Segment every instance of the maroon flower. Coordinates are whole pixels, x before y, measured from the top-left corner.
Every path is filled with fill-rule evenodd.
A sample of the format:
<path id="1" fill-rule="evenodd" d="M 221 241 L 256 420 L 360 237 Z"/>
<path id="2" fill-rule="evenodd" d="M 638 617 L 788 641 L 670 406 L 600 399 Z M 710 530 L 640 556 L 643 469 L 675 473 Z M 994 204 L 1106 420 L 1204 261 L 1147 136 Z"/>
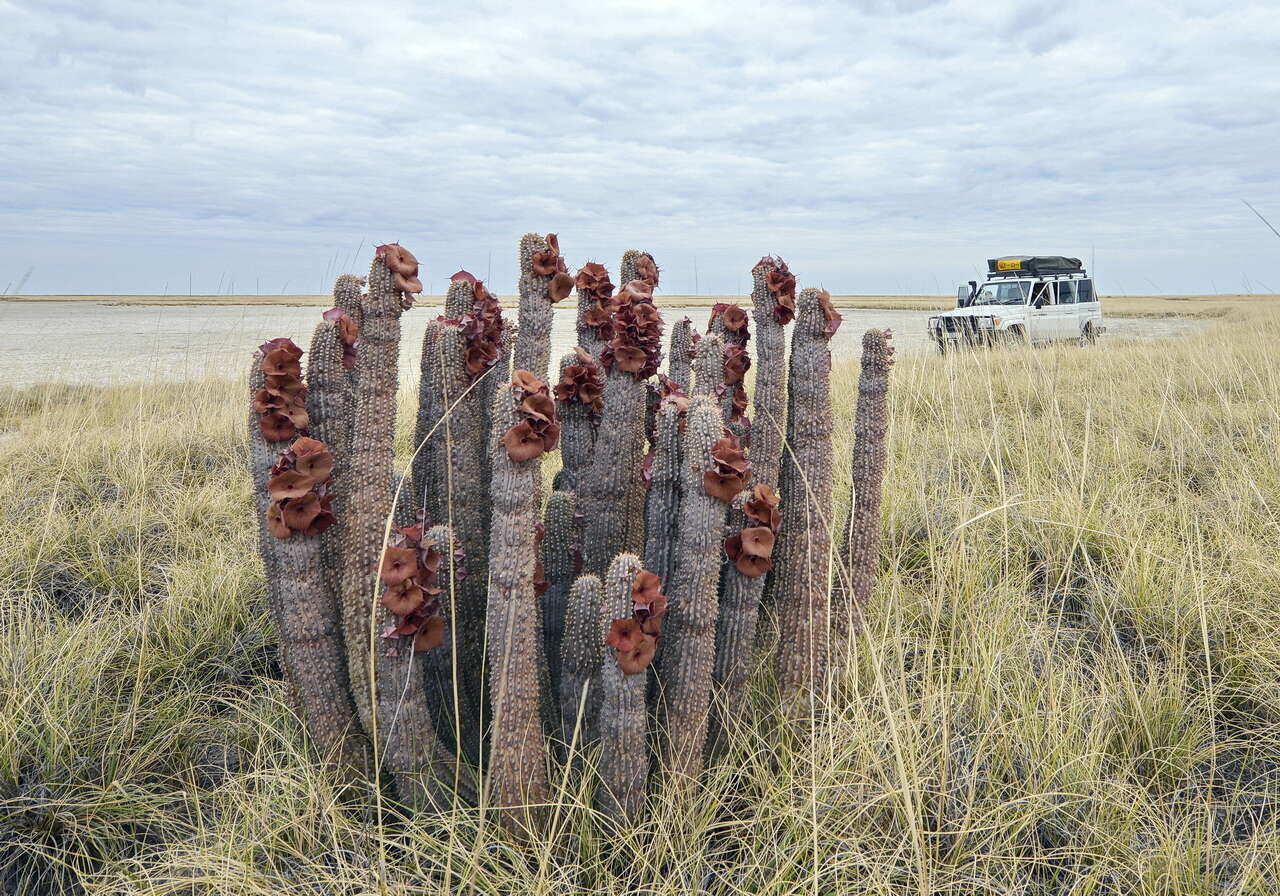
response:
<path id="1" fill-rule="evenodd" d="M 819 294 L 819 302 L 822 313 L 826 323 L 825 329 L 828 336 L 833 336 L 837 331 L 842 321 L 842 317 L 835 308 L 832 303 L 829 291 L 823 290 Z"/>
<path id="2" fill-rule="evenodd" d="M 389 546 L 384 553 L 380 573 L 381 580 L 388 586 L 398 585 L 417 575 L 418 567 L 417 551 L 409 547 L 399 547 Z"/>
<path id="3" fill-rule="evenodd" d="M 425 620 L 415 636 L 413 645 L 415 652 L 425 652 L 440 646 L 444 641 L 444 620 L 442 616 L 434 615 Z"/>
<path id="4" fill-rule="evenodd" d="M 386 608 L 396 615 L 402 617 L 407 617 L 421 607 L 425 601 L 425 595 L 422 589 L 409 578 L 393 586 L 388 586 L 383 595 L 381 602 Z"/>

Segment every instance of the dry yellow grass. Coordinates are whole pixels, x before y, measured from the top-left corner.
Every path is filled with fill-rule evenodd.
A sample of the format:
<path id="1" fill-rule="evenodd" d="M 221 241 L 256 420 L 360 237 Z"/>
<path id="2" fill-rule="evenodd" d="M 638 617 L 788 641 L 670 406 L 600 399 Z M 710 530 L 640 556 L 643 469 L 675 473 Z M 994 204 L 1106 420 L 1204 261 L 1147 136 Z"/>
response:
<path id="1" fill-rule="evenodd" d="M 469 809 L 441 818 L 377 816 L 311 761 L 275 664 L 244 463 L 245 394 L 240 382 L 0 390 L 0 892 L 91 894 L 580 893 L 1170 894 L 1275 893 L 1280 854 L 1280 469 L 1275 460 L 1280 421 L 1279 313 L 1163 343 L 1005 350 L 903 359 L 894 370 L 881 580 L 853 666 L 813 732 L 777 737 L 769 710 L 767 668 L 758 676 L 759 712 L 692 800 L 653 799 L 648 820 L 634 831 L 612 831 L 592 813 L 586 787 L 570 778 L 557 795 L 561 838 L 523 850 Z M 838 504 L 845 501 L 856 367 L 837 370 Z"/>

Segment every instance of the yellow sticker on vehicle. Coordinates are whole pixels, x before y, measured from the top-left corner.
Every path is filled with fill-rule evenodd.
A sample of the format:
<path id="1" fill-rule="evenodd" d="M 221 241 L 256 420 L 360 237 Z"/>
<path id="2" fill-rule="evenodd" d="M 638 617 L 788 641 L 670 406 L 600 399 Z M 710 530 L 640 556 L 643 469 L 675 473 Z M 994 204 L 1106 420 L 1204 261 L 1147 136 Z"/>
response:
<path id="1" fill-rule="evenodd" d="M 997 271 L 1021 270 L 1021 261 L 1018 259 L 999 259 L 997 262 Z"/>

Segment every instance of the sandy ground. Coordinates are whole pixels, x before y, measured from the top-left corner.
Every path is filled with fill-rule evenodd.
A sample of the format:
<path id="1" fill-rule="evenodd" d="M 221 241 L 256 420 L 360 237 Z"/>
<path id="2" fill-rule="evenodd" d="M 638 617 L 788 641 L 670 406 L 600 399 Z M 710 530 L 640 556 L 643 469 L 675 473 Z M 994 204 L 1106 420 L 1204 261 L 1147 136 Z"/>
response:
<path id="1" fill-rule="evenodd" d="M 1280 294 L 1216 294 L 1212 295 L 1172 295 L 1102 296 L 1107 313 L 1120 317 L 1193 317 L 1214 318 L 1262 304 L 1280 305 Z M 27 302 L 90 302 L 99 304 L 133 306 L 180 306 L 330 307 L 333 299 L 328 295 L 299 295 L 273 296 L 245 295 L 199 296 L 114 295 L 59 295 L 5 296 L 0 301 Z M 837 307 L 888 310 L 938 310 L 954 307 L 954 296 L 896 295 L 841 295 L 832 297 Z M 726 301 L 749 304 L 749 299 L 741 296 L 719 295 L 715 296 L 659 295 L 656 303 L 663 308 L 700 308 Z M 420 296 L 420 304 L 431 307 L 443 304 L 442 296 Z M 503 298 L 504 307 L 514 307 L 516 298 Z"/>
<path id="2" fill-rule="evenodd" d="M 0 303 L 0 385 L 22 386 L 46 382 L 101 383 L 155 380 L 162 381 L 241 375 L 255 346 L 270 338 L 287 335 L 305 348 L 319 316 L 316 307 L 277 305 L 115 305 L 103 302 L 49 301 Z M 925 336 L 926 310 L 843 308 L 844 322 L 831 345 L 836 359 L 856 357 L 862 332 L 871 327 L 892 328 L 899 352 L 933 351 Z M 1208 325 L 1206 320 L 1107 318 L 1108 340 L 1149 339 L 1180 335 Z M 440 305 L 420 304 L 404 316 L 401 361 L 404 370 L 416 367 L 425 325 L 441 313 Z M 574 329 L 575 309 L 567 305 L 556 312 L 552 337 L 553 359 L 570 350 L 576 341 Z M 669 306 L 663 309 L 668 324 L 686 315 L 702 330 L 709 314 L 705 307 Z"/>

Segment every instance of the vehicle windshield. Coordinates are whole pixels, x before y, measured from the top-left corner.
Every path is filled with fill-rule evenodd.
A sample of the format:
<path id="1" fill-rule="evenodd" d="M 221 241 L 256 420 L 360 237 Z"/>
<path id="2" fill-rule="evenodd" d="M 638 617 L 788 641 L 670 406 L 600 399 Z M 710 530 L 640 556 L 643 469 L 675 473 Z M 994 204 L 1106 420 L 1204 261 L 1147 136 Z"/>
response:
<path id="1" fill-rule="evenodd" d="M 1026 303 L 1031 287 L 1030 281 L 1004 281 L 1002 282 L 986 282 L 979 290 L 974 298 L 973 305 L 1022 305 Z"/>

